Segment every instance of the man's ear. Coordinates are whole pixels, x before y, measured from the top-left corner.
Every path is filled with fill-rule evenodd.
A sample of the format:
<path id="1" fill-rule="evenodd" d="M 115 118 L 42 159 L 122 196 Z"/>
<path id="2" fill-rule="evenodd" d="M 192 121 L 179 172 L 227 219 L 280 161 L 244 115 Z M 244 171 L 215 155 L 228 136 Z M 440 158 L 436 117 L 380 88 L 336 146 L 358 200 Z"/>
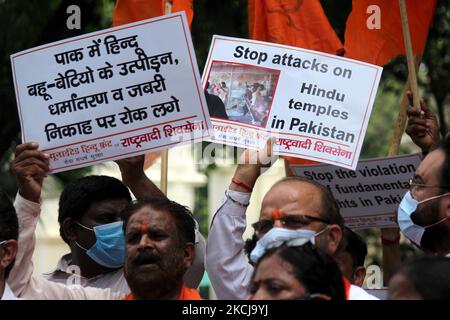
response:
<path id="1" fill-rule="evenodd" d="M 336 254 L 342 240 L 343 234 L 342 235 L 342 230 L 340 226 L 336 224 L 330 224 L 332 225 L 328 225 L 328 231 L 326 235 L 328 242 L 328 248 L 329 254 L 334 255 Z"/>
<path id="2" fill-rule="evenodd" d="M 6 242 L 1 245 L 0 252 L 0 265 L 3 270 L 7 268 L 14 260 L 17 254 L 18 250 L 18 244 L 16 240 L 7 240 Z"/>
<path id="3" fill-rule="evenodd" d="M 69 241 L 76 241 L 77 239 L 76 231 L 75 228 L 76 228 L 73 219 L 69 218 L 67 218 L 63 221 L 62 225 L 62 229 L 64 234 L 64 237 Z"/>
<path id="4" fill-rule="evenodd" d="M 184 245 L 184 250 L 183 248 L 184 254 L 184 259 L 183 261 L 186 268 L 186 270 L 190 268 L 194 260 L 195 256 L 195 246 L 193 243 L 189 242 Z"/>
<path id="5" fill-rule="evenodd" d="M 365 279 L 366 273 L 366 269 L 364 266 L 360 266 L 356 268 L 356 269 L 353 276 L 353 284 L 357 286 L 362 287 Z"/>

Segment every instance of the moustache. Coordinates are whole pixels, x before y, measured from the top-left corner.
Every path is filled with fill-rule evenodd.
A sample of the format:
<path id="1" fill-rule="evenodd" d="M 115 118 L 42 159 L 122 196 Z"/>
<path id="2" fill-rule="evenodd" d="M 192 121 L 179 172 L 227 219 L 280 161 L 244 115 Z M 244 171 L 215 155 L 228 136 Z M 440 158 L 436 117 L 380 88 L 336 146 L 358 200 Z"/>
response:
<path id="1" fill-rule="evenodd" d="M 159 255 L 153 252 L 147 251 L 143 251 L 140 253 L 134 258 L 133 263 L 133 264 L 138 266 L 141 265 L 146 264 L 150 264 L 152 263 L 157 264 L 160 262 L 161 258 Z"/>

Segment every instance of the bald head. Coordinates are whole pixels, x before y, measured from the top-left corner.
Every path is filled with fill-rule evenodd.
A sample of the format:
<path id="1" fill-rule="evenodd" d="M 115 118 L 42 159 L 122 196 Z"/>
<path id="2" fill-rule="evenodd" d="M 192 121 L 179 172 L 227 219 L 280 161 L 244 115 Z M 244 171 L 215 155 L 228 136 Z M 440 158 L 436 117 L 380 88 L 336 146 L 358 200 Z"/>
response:
<path id="1" fill-rule="evenodd" d="M 313 231 L 320 236 L 316 236 L 316 245 L 327 253 L 331 255 L 337 254 L 342 248 L 342 237 L 343 219 L 339 213 L 339 209 L 330 191 L 325 187 L 315 182 L 299 177 L 290 177 L 277 182 L 266 194 L 263 200 L 260 214 L 259 225 L 263 221 L 273 221 L 273 227 L 284 227 L 290 229 L 308 229 Z M 259 237 L 269 230 L 260 228 L 258 232 Z M 282 218 L 276 219 L 277 215 Z"/>
<path id="2" fill-rule="evenodd" d="M 331 224 L 336 224 L 343 227 L 344 221 L 340 213 L 336 200 L 328 188 L 314 181 L 301 177 L 293 176 L 295 177 L 287 177 L 277 182 L 267 193 L 263 201 L 269 196 L 269 199 L 279 197 L 281 193 L 295 201 L 301 207 L 312 212 L 317 212 L 319 217 L 327 221 Z M 281 200 L 285 200 L 282 197 Z"/>

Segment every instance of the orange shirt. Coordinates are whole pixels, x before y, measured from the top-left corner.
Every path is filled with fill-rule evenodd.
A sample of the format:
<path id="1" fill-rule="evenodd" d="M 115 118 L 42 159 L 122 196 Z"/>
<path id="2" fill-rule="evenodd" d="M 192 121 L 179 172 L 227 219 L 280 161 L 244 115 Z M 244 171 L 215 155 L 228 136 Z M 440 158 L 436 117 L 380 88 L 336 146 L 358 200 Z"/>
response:
<path id="1" fill-rule="evenodd" d="M 350 292 L 351 284 L 348 279 L 343 276 L 343 280 L 345 291 L 345 296 L 346 300 L 350 300 Z"/>
<path id="2" fill-rule="evenodd" d="M 197 290 L 189 288 L 183 283 L 178 297 L 177 300 L 203 300 L 197 291 Z M 129 293 L 121 300 L 135 300 L 135 298 L 133 294 Z"/>

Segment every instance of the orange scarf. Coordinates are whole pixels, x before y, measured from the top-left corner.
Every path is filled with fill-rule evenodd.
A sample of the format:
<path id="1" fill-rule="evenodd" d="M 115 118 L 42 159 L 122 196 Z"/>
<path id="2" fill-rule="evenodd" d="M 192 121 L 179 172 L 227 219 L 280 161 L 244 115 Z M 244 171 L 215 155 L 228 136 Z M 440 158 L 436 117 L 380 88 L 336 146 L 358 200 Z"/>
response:
<path id="1" fill-rule="evenodd" d="M 197 291 L 197 290 L 186 287 L 184 283 L 183 283 L 178 297 L 177 300 L 203 300 Z M 133 294 L 134 293 L 129 293 L 121 300 L 136 300 Z"/>
<path id="2" fill-rule="evenodd" d="M 342 279 L 343 277 L 343 282 L 345 290 L 345 296 L 346 300 L 350 300 L 350 292 L 351 284 L 348 279 L 343 276 Z"/>

